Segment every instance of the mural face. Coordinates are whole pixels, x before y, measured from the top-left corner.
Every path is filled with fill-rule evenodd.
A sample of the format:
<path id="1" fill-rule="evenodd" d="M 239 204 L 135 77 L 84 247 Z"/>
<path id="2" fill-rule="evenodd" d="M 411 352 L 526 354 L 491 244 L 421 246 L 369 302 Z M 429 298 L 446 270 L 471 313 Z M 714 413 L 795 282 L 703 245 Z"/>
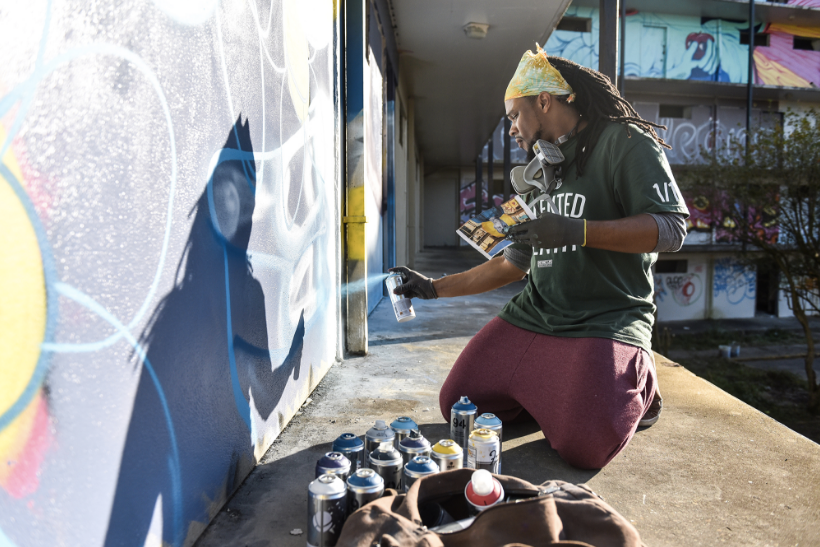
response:
<path id="1" fill-rule="evenodd" d="M 106 4 L 41 2 L 4 3 L 0 25 L 0 240 L 2 256 L 0 303 L 0 546 L 191 544 L 281 430 L 336 357 L 338 322 L 336 271 L 338 233 L 334 95 L 334 5 L 328 1 L 279 0 L 246 3 L 125 1 Z"/>

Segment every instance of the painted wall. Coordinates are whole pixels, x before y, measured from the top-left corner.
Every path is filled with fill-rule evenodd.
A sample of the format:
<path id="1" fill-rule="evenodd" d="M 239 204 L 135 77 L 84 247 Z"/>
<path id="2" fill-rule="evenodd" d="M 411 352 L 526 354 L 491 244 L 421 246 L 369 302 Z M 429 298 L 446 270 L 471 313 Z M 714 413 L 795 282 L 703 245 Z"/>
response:
<path id="1" fill-rule="evenodd" d="M 625 73 L 627 77 L 703 80 L 738 83 L 746 83 L 748 75 L 748 45 L 740 44 L 740 32 L 749 30 L 749 23 L 687 16 L 639 12 L 626 18 L 625 45 Z M 770 34 L 770 43 L 768 47 L 759 46 L 755 48 L 755 65 L 756 83 L 761 84 L 797 87 L 813 87 L 820 81 L 820 51 L 793 50 L 794 36 L 820 38 L 820 27 L 806 27 L 795 25 L 781 25 L 756 22 L 756 31 Z M 549 54 L 565 57 L 585 66 L 598 69 L 598 9 L 583 7 L 569 7 L 565 16 L 592 18 L 592 31 L 588 33 L 565 31 L 554 31 L 545 46 Z"/>
<path id="2" fill-rule="evenodd" d="M 755 268 L 744 264 L 730 257 L 714 259 L 712 307 L 711 317 L 716 319 L 721 318 L 743 318 L 754 317 L 757 277 Z"/>
<path id="3" fill-rule="evenodd" d="M 708 259 L 702 255 L 697 257 L 688 257 L 686 272 L 672 273 L 654 273 L 655 302 L 658 309 L 658 322 L 697 319 L 702 319 L 708 317 Z"/>
<path id="4" fill-rule="evenodd" d="M 367 257 L 368 295 L 368 313 L 372 312 L 383 297 L 382 273 L 384 272 L 384 233 L 385 195 L 383 185 L 383 164 L 384 150 L 383 146 L 384 82 L 382 73 L 372 49 L 368 48 L 368 62 L 365 66 L 364 107 L 364 151 L 365 215 L 367 219 L 365 226 L 365 236 Z M 376 279 L 380 282 L 370 282 Z"/>
<path id="5" fill-rule="evenodd" d="M 335 151 L 333 4 L 325 0 L 282 0 L 236 3 L 133 0 L 93 2 L 3 2 L 0 24 L 0 281 L 0 546 L 191 544 L 228 495 L 236 488 L 336 358 L 338 350 L 338 203 Z"/>

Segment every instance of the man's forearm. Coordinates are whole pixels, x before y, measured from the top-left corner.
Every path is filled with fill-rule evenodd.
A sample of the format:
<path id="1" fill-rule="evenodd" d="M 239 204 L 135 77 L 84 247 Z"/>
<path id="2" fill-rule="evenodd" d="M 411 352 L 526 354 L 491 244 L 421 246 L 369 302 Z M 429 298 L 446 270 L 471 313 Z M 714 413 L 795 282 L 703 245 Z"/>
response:
<path id="1" fill-rule="evenodd" d="M 642 214 L 634 216 L 610 221 L 587 221 L 586 247 L 628 253 L 651 253 L 656 247 L 658 240 L 658 225 L 654 218 L 647 214 Z"/>
<path id="2" fill-rule="evenodd" d="M 483 293 L 499 288 L 513 282 L 523 279 L 526 274 L 500 255 L 487 262 L 465 272 L 444 277 L 432 281 L 438 298 L 462 296 Z"/>

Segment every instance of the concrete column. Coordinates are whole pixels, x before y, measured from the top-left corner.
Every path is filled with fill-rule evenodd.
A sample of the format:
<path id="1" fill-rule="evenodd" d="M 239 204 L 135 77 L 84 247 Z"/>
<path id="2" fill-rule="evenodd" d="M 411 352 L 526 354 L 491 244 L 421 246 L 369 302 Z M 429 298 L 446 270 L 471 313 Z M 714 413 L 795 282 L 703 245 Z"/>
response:
<path id="1" fill-rule="evenodd" d="M 600 11 L 599 24 L 599 65 L 598 70 L 610 79 L 613 84 L 617 83 L 616 63 L 618 47 L 617 41 L 618 35 L 618 0 L 599 0 Z"/>
<path id="2" fill-rule="evenodd" d="M 487 208 L 491 210 L 494 205 L 493 197 L 494 181 L 494 136 L 492 133 L 488 145 L 488 160 L 487 165 L 488 181 L 487 185 L 488 193 L 488 199 Z"/>
<path id="3" fill-rule="evenodd" d="M 482 161 L 481 154 L 480 152 L 476 159 L 476 171 L 475 194 L 474 204 L 475 210 L 475 215 L 480 214 L 483 210 L 483 198 Z"/>
<path id="4" fill-rule="evenodd" d="M 362 0 L 348 0 L 345 4 L 345 52 L 343 59 L 345 64 L 346 158 L 345 178 L 346 177 L 344 222 L 345 232 L 345 274 L 343 293 L 346 350 L 352 354 L 366 354 L 368 350 L 367 259 L 365 233 L 365 200 L 363 139 L 364 131 L 364 47 L 365 41 L 364 26 L 365 12 Z"/>

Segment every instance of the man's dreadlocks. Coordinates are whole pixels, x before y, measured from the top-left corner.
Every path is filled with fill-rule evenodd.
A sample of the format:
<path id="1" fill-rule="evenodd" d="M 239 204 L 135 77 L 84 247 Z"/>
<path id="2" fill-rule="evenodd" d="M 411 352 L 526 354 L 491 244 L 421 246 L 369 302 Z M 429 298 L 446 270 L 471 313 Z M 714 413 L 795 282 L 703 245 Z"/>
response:
<path id="1" fill-rule="evenodd" d="M 561 74 L 576 94 L 574 105 L 588 125 L 579 135 L 576 158 L 578 176 L 582 176 L 587 158 L 594 148 L 607 122 L 631 123 L 648 133 L 663 147 L 672 149 L 656 132 L 655 128 L 667 130 L 666 126 L 644 120 L 620 94 L 607 77 L 599 72 L 591 70 L 572 61 L 559 57 L 548 57 L 549 61 Z M 629 136 L 629 127 L 626 132 Z"/>

